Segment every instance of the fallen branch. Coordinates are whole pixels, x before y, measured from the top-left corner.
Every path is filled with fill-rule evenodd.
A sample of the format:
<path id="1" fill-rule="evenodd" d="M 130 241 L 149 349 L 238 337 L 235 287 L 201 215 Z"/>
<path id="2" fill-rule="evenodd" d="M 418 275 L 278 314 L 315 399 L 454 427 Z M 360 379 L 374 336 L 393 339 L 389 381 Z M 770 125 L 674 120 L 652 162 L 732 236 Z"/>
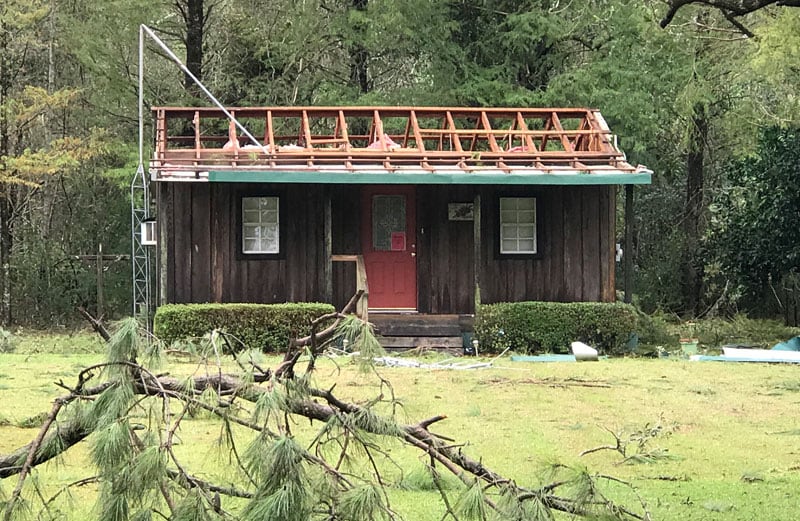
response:
<path id="1" fill-rule="evenodd" d="M 100 320 L 91 315 L 86 309 L 81 306 L 77 308 L 79 312 L 89 322 L 94 330 L 102 337 L 104 341 L 108 342 L 110 339 L 110 334 Z"/>
<path id="2" fill-rule="evenodd" d="M 413 424 L 396 424 L 394 414 L 380 414 L 374 409 L 378 403 L 396 405 L 390 386 L 381 376 L 381 395 L 365 403 L 355 403 L 340 399 L 334 393 L 335 385 L 326 390 L 313 386 L 309 374 L 326 338 L 334 333 L 329 326 L 318 334 L 315 329 L 328 320 L 340 321 L 345 313 L 334 313 L 312 322 L 310 340 L 298 339 L 274 370 L 258 368 L 259 373 L 248 378 L 222 372 L 218 359 L 216 373 L 182 379 L 153 373 L 130 358 L 93 365 L 79 372 L 77 386 L 57 383 L 69 393 L 58 399 L 35 440 L 7 455 L 0 455 L 0 478 L 19 475 L 19 481 L 6 510 L 8 520 L 30 469 L 62 453 L 91 434 L 94 424 L 126 429 L 122 443 L 130 445 L 131 454 L 143 454 L 147 448 L 164 452 L 171 465 L 154 478 L 147 478 L 154 490 L 160 489 L 174 516 L 188 490 L 195 489 L 193 496 L 206 507 L 224 515 L 219 495 L 247 499 L 248 505 L 257 504 L 275 491 L 288 490 L 280 482 L 298 474 L 290 471 L 294 461 L 312 465 L 329 476 L 338 493 L 359 489 L 363 483 L 377 483 L 376 507 L 387 513 L 391 512 L 378 458 L 394 463 L 375 437 L 398 439 L 424 453 L 433 465 L 437 463 L 469 487 L 482 482 L 481 501 L 502 515 L 502 507 L 488 494 L 513 494 L 518 502 L 537 501 L 547 509 L 577 516 L 592 516 L 601 510 L 620 520 L 650 520 L 647 511 L 640 514 L 615 504 L 601 495 L 566 497 L 571 482 L 564 479 L 536 489 L 525 488 L 478 460 L 469 457 L 460 443 L 430 431 L 431 426 L 445 420 L 446 415 L 437 415 Z M 237 449 L 230 465 L 247 476 L 246 485 L 223 486 L 196 477 L 172 449 L 174 435 L 191 410 L 206 410 L 223 421 L 228 433 L 232 423 L 256 432 L 255 440 L 266 443 L 257 452 L 286 451 L 277 460 L 285 467 L 269 470 L 269 477 L 259 476 L 265 460 L 241 460 Z M 157 420 L 158 440 L 145 443 L 146 437 L 136 434 L 128 422 L 132 410 L 141 408 L 150 399 L 161 400 L 161 417 Z M 105 414 L 104 403 L 118 399 L 115 417 L 98 416 L 96 421 L 58 419 L 65 405 L 77 398 L 100 397 L 92 403 L 101 406 L 99 414 Z M 134 469 L 131 458 L 123 465 L 98 463 L 103 486 L 112 491 L 125 487 L 124 480 L 117 481 L 120 469 Z M 368 471 L 361 475 L 346 474 L 339 469 L 349 448 L 356 449 L 367 461 Z M 308 448 L 298 446 L 291 433 L 298 424 L 321 422 L 319 433 Z M 324 458 L 323 445 L 332 442 L 341 452 L 333 466 Z M 303 353 L 310 353 L 311 362 L 303 375 L 295 375 L 295 366 Z M 113 379 L 90 388 L 85 385 L 101 369 Z M 337 499 L 326 505 L 328 517 L 339 518 Z M 99 441 L 104 436 L 113 436 L 113 428 L 97 433 Z M 173 480 L 179 487 L 165 487 L 165 480 Z M 181 401 L 182 408 L 172 407 L 172 400 Z M 254 404 L 254 414 L 247 410 L 246 404 Z M 54 450 L 39 450 L 45 443 Z M 292 485 L 303 491 L 304 486 L 298 482 Z M 383 399 L 387 386 L 391 398 Z M 272 488 L 264 490 L 265 478 Z M 359 334 L 370 334 L 366 326 Z M 57 429 L 50 430 L 58 418 Z M 210 391 L 215 398 L 208 401 Z"/>

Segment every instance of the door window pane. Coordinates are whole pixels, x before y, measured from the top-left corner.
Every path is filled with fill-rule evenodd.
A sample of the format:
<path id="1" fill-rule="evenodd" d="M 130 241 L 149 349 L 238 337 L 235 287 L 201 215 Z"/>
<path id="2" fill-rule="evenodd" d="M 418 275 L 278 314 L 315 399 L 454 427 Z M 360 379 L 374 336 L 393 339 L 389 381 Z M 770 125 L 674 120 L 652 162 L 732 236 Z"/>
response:
<path id="1" fill-rule="evenodd" d="M 374 251 L 388 251 L 392 250 L 392 234 L 397 232 L 406 233 L 406 200 L 404 195 L 375 195 L 372 200 L 372 242 Z"/>

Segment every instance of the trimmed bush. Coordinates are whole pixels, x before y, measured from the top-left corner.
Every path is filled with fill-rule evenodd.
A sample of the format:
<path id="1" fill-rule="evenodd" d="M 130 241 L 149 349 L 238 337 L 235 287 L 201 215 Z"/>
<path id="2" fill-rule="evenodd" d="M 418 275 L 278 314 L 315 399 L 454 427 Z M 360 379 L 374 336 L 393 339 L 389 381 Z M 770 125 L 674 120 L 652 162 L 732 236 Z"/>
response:
<path id="1" fill-rule="evenodd" d="M 517 352 L 531 354 L 546 352 L 569 352 L 570 342 L 581 341 L 605 353 L 620 353 L 626 351 L 626 345 L 637 326 L 637 311 L 633 306 L 620 303 L 579 302 L 575 303 L 540 302 L 521 302 L 480 305 L 476 317 L 475 331 L 482 352 L 499 352 L 508 347 Z"/>
<path id="2" fill-rule="evenodd" d="M 664 316 L 659 314 L 649 315 L 641 311 L 637 311 L 637 325 L 636 332 L 638 336 L 639 344 L 640 348 L 645 348 L 646 353 L 648 347 L 654 347 L 658 346 L 669 349 L 677 349 L 679 346 L 679 336 L 670 332 L 670 328 Z"/>
<path id="3" fill-rule="evenodd" d="M 268 351 L 278 351 L 287 347 L 290 339 L 310 334 L 310 321 L 322 315 L 334 312 L 334 307 L 328 304 L 313 303 L 249 304 L 170 304 L 159 307 L 154 318 L 154 332 L 156 336 L 168 343 L 189 338 L 200 337 L 214 329 L 221 329 L 234 336 L 248 347 Z"/>

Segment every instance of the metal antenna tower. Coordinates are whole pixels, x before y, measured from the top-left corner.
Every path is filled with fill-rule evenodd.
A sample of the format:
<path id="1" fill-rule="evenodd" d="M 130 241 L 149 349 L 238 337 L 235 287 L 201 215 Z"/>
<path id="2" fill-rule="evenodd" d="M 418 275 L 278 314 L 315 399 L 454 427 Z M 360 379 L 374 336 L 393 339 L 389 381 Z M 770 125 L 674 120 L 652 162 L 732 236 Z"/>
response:
<path id="1" fill-rule="evenodd" d="M 144 146 L 143 93 L 144 55 L 144 30 L 140 27 L 139 35 L 138 88 L 139 152 L 137 169 L 131 184 L 132 281 L 133 285 L 133 315 L 148 332 L 152 331 L 151 266 L 151 254 L 149 248 L 142 244 L 141 231 L 142 223 L 149 218 L 150 206 L 149 180 L 144 168 L 143 154 Z"/>
<path id="2" fill-rule="evenodd" d="M 152 303 L 151 292 L 152 288 L 151 269 L 151 255 L 150 248 L 142 244 L 141 229 L 143 222 L 149 218 L 150 201 L 149 180 L 142 165 L 140 164 L 131 184 L 132 267 L 133 273 L 133 316 L 151 333 L 152 315 Z"/>
<path id="3" fill-rule="evenodd" d="M 144 167 L 144 127 L 143 110 L 144 44 L 146 35 L 161 48 L 164 52 L 239 129 L 251 142 L 260 147 L 261 143 L 240 123 L 152 30 L 144 25 L 139 26 L 138 84 L 139 157 L 137 170 L 131 184 L 132 267 L 133 273 L 133 314 L 148 331 L 152 333 L 152 319 L 155 306 L 152 297 L 153 280 L 152 253 L 148 246 L 142 244 L 141 235 L 141 227 L 143 222 L 150 219 L 151 202 L 149 188 L 149 179 Z"/>

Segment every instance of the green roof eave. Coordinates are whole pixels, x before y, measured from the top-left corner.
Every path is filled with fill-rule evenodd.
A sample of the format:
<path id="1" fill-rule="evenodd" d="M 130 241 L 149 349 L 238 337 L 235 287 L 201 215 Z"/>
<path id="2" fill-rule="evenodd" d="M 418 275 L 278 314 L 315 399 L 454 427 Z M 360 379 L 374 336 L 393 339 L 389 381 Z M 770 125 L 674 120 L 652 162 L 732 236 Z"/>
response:
<path id="1" fill-rule="evenodd" d="M 493 170 L 488 172 L 474 171 L 437 171 L 411 170 L 388 172 L 384 170 L 362 170 L 356 171 L 338 170 L 312 171 L 262 170 L 240 170 L 208 171 L 208 182 L 267 183 L 300 184 L 395 184 L 434 185 L 438 184 L 453 185 L 630 185 L 651 184 L 652 171 L 644 170 L 630 172 L 615 170 L 592 171 L 568 170 L 555 172 L 533 171 L 518 169 L 509 173 Z"/>

